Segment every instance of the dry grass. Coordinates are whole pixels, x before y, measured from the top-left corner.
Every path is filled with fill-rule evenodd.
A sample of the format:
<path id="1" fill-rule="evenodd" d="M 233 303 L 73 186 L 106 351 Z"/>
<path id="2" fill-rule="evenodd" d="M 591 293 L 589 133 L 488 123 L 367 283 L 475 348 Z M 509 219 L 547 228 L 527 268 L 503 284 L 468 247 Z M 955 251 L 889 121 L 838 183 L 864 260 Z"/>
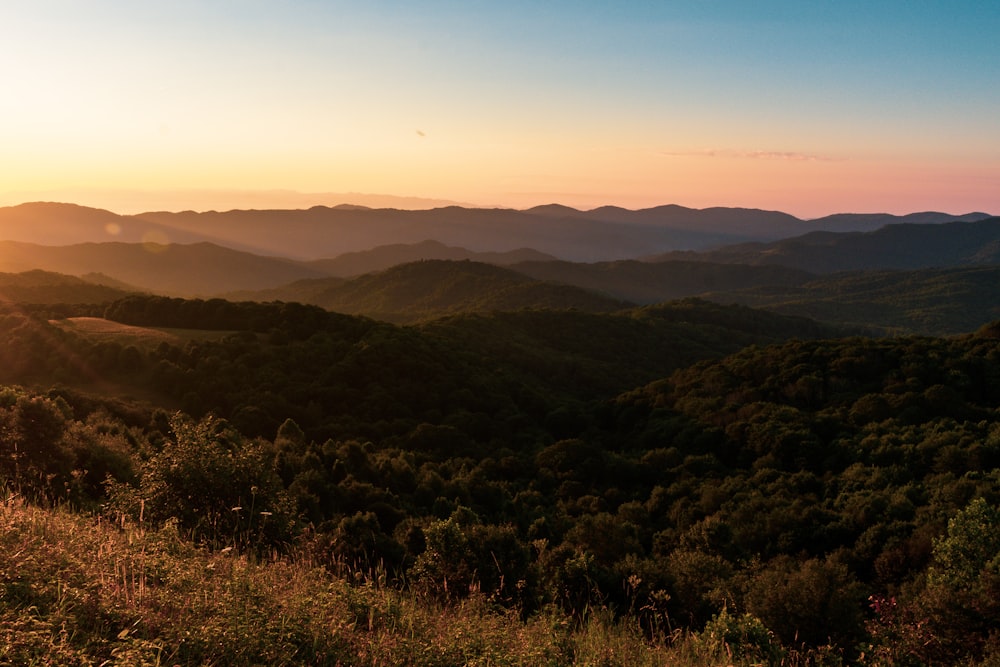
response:
<path id="1" fill-rule="evenodd" d="M 179 346 L 190 340 L 218 340 L 234 333 L 230 331 L 223 331 L 192 329 L 154 328 L 132 326 L 97 317 L 74 317 L 61 320 L 50 320 L 51 324 L 95 341 L 116 342 L 123 345 L 135 345 L 139 347 L 154 347 L 163 342 Z"/>
<path id="2" fill-rule="evenodd" d="M 448 606 L 399 592 L 364 577 L 351 581 L 334 577 L 303 559 L 274 557 L 263 562 L 229 551 L 210 552 L 190 545 L 171 525 L 152 530 L 140 525 L 116 525 L 57 509 L 41 509 L 13 497 L 0 504 L 0 665 L 292 665 L 537 666 L 552 665 L 713 667 L 732 663 L 725 654 L 713 654 L 691 636 L 669 647 L 652 643 L 612 616 L 598 613 L 580 628 L 558 611 L 547 611 L 526 621 L 478 596 Z"/>

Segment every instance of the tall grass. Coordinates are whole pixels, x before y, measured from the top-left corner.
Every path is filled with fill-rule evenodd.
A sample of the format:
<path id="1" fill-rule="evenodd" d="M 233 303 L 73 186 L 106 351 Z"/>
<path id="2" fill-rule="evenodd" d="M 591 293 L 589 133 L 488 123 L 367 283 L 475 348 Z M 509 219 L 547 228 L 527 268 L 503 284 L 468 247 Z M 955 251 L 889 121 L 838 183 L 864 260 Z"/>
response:
<path id="1" fill-rule="evenodd" d="M 742 663 L 722 645 L 713 645 L 690 636 L 652 642 L 633 626 L 599 610 L 581 624 L 555 609 L 546 610 L 526 620 L 478 595 L 448 605 L 386 587 L 378 576 L 333 576 L 303 556 L 261 558 L 228 550 L 209 552 L 185 540 L 172 525 L 153 527 L 88 518 L 61 508 L 41 509 L 12 496 L 0 502 L 0 665 L 278 665 L 551 666 L 564 665 L 709 667 Z"/>

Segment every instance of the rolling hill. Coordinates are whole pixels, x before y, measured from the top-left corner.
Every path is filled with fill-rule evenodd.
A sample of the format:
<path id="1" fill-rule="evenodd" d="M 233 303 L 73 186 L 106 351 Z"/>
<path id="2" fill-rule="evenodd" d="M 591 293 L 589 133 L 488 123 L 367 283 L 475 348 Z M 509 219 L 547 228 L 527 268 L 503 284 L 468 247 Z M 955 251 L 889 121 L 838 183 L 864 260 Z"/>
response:
<path id="1" fill-rule="evenodd" d="M 716 291 L 737 289 L 751 285 L 759 285 L 792 287 L 811 280 L 814 275 L 805 271 L 777 266 L 752 266 L 689 261 L 671 261 L 654 263 L 631 260 L 595 263 L 545 262 L 528 262 L 511 265 L 511 269 L 536 279 L 563 283 L 608 294 L 617 298 L 642 304 L 649 304 Z"/>
<path id="2" fill-rule="evenodd" d="M 99 304 L 114 301 L 129 295 L 129 291 L 68 275 L 37 270 L 20 273 L 0 273 L 0 303 L 45 304 Z"/>
<path id="3" fill-rule="evenodd" d="M 87 243 L 117 242 L 122 243 L 182 243 L 186 244 L 213 240 L 196 229 L 184 230 L 131 216 L 123 216 L 109 211 L 70 204 L 50 202 L 34 202 L 8 207 L 0 207 L 0 241 L 14 241 L 22 243 L 44 245 L 73 245 Z"/>
<path id="4" fill-rule="evenodd" d="M 348 314 L 360 314 L 378 319 L 400 323 L 432 318 L 459 312 L 487 312 L 496 310 L 547 309 L 575 309 L 586 312 L 611 312 L 633 305 L 627 302 L 578 287 L 536 280 L 511 270 L 479 262 L 467 261 L 427 260 L 398 265 L 384 271 L 371 273 L 345 282 L 338 278 L 300 282 L 286 289 L 297 288 L 299 298 L 292 299 Z M 252 298 L 271 297 L 279 295 L 280 290 L 271 290 Z"/>
<path id="5" fill-rule="evenodd" d="M 652 261 L 691 259 L 726 263 L 760 265 L 779 265 L 820 273 L 877 269 L 912 269 L 938 267 L 982 265 L 1000 263 L 1000 218 L 990 218 L 971 222 L 953 222 L 934 224 L 892 224 L 871 232 L 836 233 L 832 232 L 816 232 L 767 244 L 759 243 L 740 244 L 702 253 L 673 253 L 647 258 Z"/>
<path id="6" fill-rule="evenodd" d="M 450 260 L 454 261 L 467 260 L 503 266 L 529 261 L 548 261 L 556 259 L 550 255 L 526 248 L 502 252 L 475 252 L 459 247 L 447 246 L 436 241 L 429 240 L 413 244 L 392 244 L 378 247 L 365 251 L 345 253 L 334 258 L 305 262 L 306 266 L 313 268 L 331 276 L 344 277 L 353 277 L 376 271 L 384 270 L 396 265 L 423 260 Z"/>
<path id="7" fill-rule="evenodd" d="M 111 278 L 155 293 L 187 296 L 210 295 L 242 289 L 261 289 L 288 283 L 295 280 L 322 276 L 321 272 L 281 258 L 257 256 L 204 242 L 185 245 L 181 244 L 125 243 L 87 243 L 64 246 L 45 246 L 0 240 L 0 271 L 21 272 L 36 269 L 72 275 L 83 275 L 99 272 Z"/>
<path id="8" fill-rule="evenodd" d="M 860 327 L 876 333 L 938 335 L 969 333 L 992 321 L 1000 319 L 1000 266 L 978 266 L 966 268 L 928 269 L 906 271 L 868 271 L 837 274 L 817 278 L 797 286 L 755 288 L 703 294 L 703 298 L 725 303 L 737 303 L 850 327 Z"/>

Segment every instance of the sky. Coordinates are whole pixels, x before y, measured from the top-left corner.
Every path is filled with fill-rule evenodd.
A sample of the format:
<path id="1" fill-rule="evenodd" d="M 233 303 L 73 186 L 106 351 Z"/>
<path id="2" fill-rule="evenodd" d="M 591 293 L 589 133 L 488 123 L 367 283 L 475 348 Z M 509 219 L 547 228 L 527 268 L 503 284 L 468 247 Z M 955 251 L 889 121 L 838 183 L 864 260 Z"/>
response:
<path id="1" fill-rule="evenodd" d="M 1000 211 L 1000 4 L 993 0 L 800 0 L 576 1 L 192 0 L 5 0 L 0 7 L 0 206 L 38 200 L 67 201 L 128 213 L 150 210 L 254 208 L 335 204 L 359 193 L 519 208 L 556 202 L 584 209 L 610 204 L 639 209 L 668 203 L 693 207 L 734 206 L 781 210 L 806 218 L 839 212 Z"/>

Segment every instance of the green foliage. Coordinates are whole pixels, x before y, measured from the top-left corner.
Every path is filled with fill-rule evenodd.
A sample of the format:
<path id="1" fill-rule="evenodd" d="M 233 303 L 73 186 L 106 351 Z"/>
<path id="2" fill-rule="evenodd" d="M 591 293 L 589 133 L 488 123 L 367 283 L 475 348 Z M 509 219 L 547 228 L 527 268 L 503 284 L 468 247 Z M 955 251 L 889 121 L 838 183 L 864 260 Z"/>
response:
<path id="1" fill-rule="evenodd" d="M 916 581 L 914 594 L 903 601 L 878 596 L 871 598 L 875 618 L 866 624 L 873 642 L 870 651 L 879 664 L 917 665 L 926 664 L 990 664 L 997 656 L 996 629 L 1000 623 L 1000 544 L 997 536 L 998 510 L 981 498 L 977 498 L 949 519 L 947 534 L 934 540 L 934 559 L 925 579 Z"/>
<path id="2" fill-rule="evenodd" d="M 309 302 L 333 311 L 364 315 L 378 319 L 400 323 L 411 322 L 457 313 L 543 309 L 563 310 L 571 308 L 587 312 L 612 312 L 633 305 L 600 293 L 568 285 L 534 280 L 514 271 L 485 263 L 466 261 L 425 260 L 398 265 L 345 282 L 339 282 L 329 288 L 310 295 Z"/>
<path id="3" fill-rule="evenodd" d="M 68 485 L 73 463 L 73 453 L 64 436 L 70 409 L 64 402 L 18 392 L 9 392 L 6 396 L 7 407 L 0 407 L 0 474 L 21 491 L 37 496 L 44 496 L 51 493 L 62 495 L 60 487 Z"/>
<path id="4" fill-rule="evenodd" d="M 171 435 L 150 458 L 140 464 L 138 486 L 134 488 L 122 483 L 112 485 L 111 511 L 124 512 L 135 520 L 147 520 L 157 524 L 169 521 L 175 522 L 195 539 L 217 545 L 242 546 L 282 543 L 290 538 L 294 528 L 294 516 L 280 479 L 270 466 L 270 460 L 261 442 L 247 440 L 225 422 L 209 416 L 197 422 L 177 413 L 170 420 Z"/>
<path id="5" fill-rule="evenodd" d="M 423 594 L 442 599 L 465 598 L 472 592 L 481 592 L 497 599 L 514 601 L 523 587 L 527 575 L 529 558 L 527 549 L 518 541 L 516 533 L 508 526 L 486 526 L 469 508 L 459 508 L 447 519 L 433 522 L 424 530 L 425 550 L 416 560 L 409 574 L 413 587 Z"/>
<path id="6" fill-rule="evenodd" d="M 934 541 L 934 563 L 929 572 L 929 585 L 934 586 L 943 586 L 959 590 L 967 590 L 980 583 L 983 576 L 994 577 L 1000 576 L 1000 509 L 990 505 L 982 498 L 977 498 L 948 521 L 947 535 Z"/>
<path id="7" fill-rule="evenodd" d="M 127 291 L 74 276 L 39 270 L 34 270 L 18 273 L 0 273 L 0 289 L 5 301 L 34 306 L 44 305 L 52 307 L 51 311 L 62 310 L 64 314 L 76 310 L 73 306 L 80 304 L 104 304 L 127 296 Z"/>
<path id="8" fill-rule="evenodd" d="M 0 504 L 0 550 L 8 556 L 0 561 L 0 660 L 6 664 L 111 665 L 283 665 L 403 664 L 426 667 L 461 664 L 522 666 L 587 664 L 615 666 L 675 665 L 696 667 L 712 663 L 700 658 L 696 647 L 684 644 L 674 648 L 645 637 L 607 615 L 599 615 L 581 627 L 551 608 L 526 620 L 496 607 L 478 594 L 451 605 L 441 605 L 387 588 L 377 579 L 334 577 L 306 561 L 287 558 L 259 561 L 234 552 L 208 552 L 183 540 L 172 525 L 152 531 L 130 523 L 117 527 L 58 510 L 44 510 L 10 499 Z"/>
<path id="9" fill-rule="evenodd" d="M 823 322 L 880 333 L 901 334 L 946 335 L 972 332 L 1000 317 L 999 302 L 1000 266 L 976 266 L 967 268 L 930 268 L 913 271 L 859 271 L 818 278 L 790 287 L 751 287 L 724 292 L 716 290 L 704 297 L 727 303 L 737 302 L 783 314 L 807 317 Z"/>
<path id="10" fill-rule="evenodd" d="M 862 617 L 861 612 L 865 598 L 864 588 L 843 564 L 831 558 L 811 559 L 798 563 L 787 557 L 773 559 L 762 571 L 751 575 L 745 600 L 749 611 L 763 620 L 789 646 L 801 641 L 809 646 L 837 645 L 843 648 L 853 647 L 861 638 Z"/>
<path id="11" fill-rule="evenodd" d="M 68 500 L 145 529 L 233 554 L 295 553 L 336 576 L 371 577 L 437 610 L 483 604 L 527 622 L 548 612 L 582 625 L 607 615 L 656 639 L 666 633 L 700 632 L 726 607 L 754 615 L 786 645 L 788 662 L 862 658 L 949 664 L 988 658 L 997 614 L 996 545 L 988 540 L 1000 497 L 1000 347 L 992 329 L 956 338 L 781 340 L 820 333 L 816 325 L 692 300 L 608 316 L 537 311 L 451 318 L 415 327 L 399 327 L 282 304 L 233 305 L 138 299 L 127 306 L 166 321 L 198 313 L 227 326 L 254 313 L 268 319 L 227 337 L 132 350 L 113 343 L 95 345 L 32 319 L 12 315 L 12 346 L 45 362 L 44 373 L 84 368 L 96 382 L 135 387 L 148 381 L 144 396 L 187 406 L 188 415 L 63 388 L 43 395 L 20 389 L 0 391 L 5 473 L 36 483 L 37 497 Z M 354 586 L 348 622 L 383 629 L 405 618 Z M 243 627 L 259 631 L 276 609 L 243 601 Z M 864 614 L 864 599 L 896 600 L 894 612 Z M 269 640 L 263 637 L 239 658 L 264 660 Z M 142 652 L 162 634 L 150 633 L 130 648 Z M 192 663 L 212 653 L 191 643 Z M 460 662 L 463 655 L 452 643 L 442 654 Z M 58 345 L 50 355 L 40 331 Z M 261 591 L 244 581 L 250 600 Z"/>
<path id="12" fill-rule="evenodd" d="M 760 619 L 749 613 L 738 616 L 731 615 L 726 607 L 711 619 L 699 636 L 710 652 L 727 655 L 735 664 L 781 664 L 786 652 L 779 641 Z"/>

